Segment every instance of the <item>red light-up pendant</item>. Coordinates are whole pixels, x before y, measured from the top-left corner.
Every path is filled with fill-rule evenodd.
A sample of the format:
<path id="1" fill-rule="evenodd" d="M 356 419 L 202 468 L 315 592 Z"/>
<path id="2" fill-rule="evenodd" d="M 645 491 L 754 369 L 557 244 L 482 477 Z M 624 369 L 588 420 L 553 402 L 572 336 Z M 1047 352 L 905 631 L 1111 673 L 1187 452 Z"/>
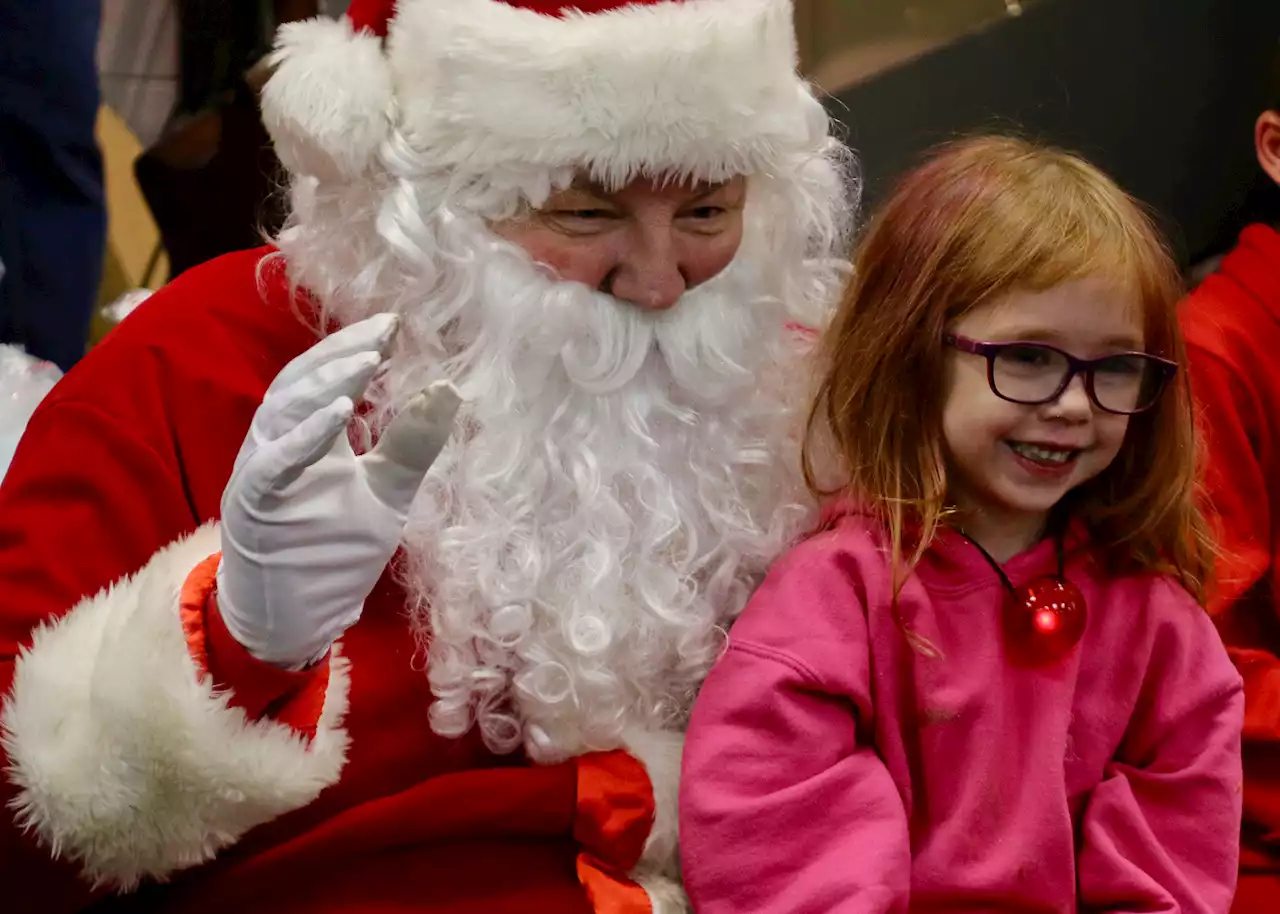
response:
<path id="1" fill-rule="evenodd" d="M 1006 602 L 1005 619 L 1005 633 L 1011 655 L 1023 664 L 1034 666 L 1049 665 L 1067 656 L 1080 641 L 1086 628 L 1087 612 L 1084 596 L 1076 585 L 1060 577 L 1040 576 L 1015 591 Z"/>

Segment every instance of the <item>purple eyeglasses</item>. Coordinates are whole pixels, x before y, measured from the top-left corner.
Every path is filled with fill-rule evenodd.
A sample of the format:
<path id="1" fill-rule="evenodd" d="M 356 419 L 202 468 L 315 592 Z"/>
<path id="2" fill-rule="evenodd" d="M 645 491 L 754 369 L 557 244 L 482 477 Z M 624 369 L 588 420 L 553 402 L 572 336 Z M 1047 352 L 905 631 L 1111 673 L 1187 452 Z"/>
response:
<path id="1" fill-rule="evenodd" d="M 958 350 L 983 357 L 987 360 L 989 385 L 995 395 L 1007 401 L 1025 405 L 1040 405 L 1054 401 L 1065 391 L 1075 376 L 1083 375 L 1089 400 L 1100 409 L 1113 414 L 1132 415 L 1152 409 L 1179 369 L 1175 362 L 1143 352 L 1123 352 L 1092 359 L 1080 359 L 1054 346 L 1030 341 L 984 342 L 948 333 L 943 339 L 944 343 Z"/>

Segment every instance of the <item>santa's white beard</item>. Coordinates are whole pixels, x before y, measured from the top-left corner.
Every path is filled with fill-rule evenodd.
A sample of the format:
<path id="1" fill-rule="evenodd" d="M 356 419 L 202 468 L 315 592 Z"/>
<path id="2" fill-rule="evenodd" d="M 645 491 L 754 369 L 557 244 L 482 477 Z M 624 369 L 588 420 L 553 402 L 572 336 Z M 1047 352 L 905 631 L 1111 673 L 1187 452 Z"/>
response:
<path id="1" fill-rule="evenodd" d="M 457 737 L 478 724 L 487 746 L 500 753 L 523 747 L 540 762 L 616 746 L 626 728 L 679 726 L 699 684 L 723 647 L 724 632 L 768 566 L 804 526 L 811 511 L 797 472 L 796 426 L 806 387 L 801 350 L 775 282 L 753 272 L 749 264 L 769 265 L 762 238 L 747 242 L 730 269 L 687 294 L 667 312 L 648 312 L 577 284 L 555 281 L 470 216 L 439 214 L 411 240 L 403 234 L 396 267 L 352 295 L 352 284 L 329 285 L 326 312 L 344 322 L 395 309 L 404 321 L 384 375 L 369 394 L 371 435 L 428 382 L 453 379 L 466 399 L 454 438 L 428 475 L 406 530 L 400 575 L 409 598 L 410 622 L 427 652 L 427 672 L 436 700 L 429 712 L 433 729 Z M 325 275 L 358 275 L 341 267 L 344 249 L 305 243 L 282 238 L 293 276 L 324 296 Z"/>

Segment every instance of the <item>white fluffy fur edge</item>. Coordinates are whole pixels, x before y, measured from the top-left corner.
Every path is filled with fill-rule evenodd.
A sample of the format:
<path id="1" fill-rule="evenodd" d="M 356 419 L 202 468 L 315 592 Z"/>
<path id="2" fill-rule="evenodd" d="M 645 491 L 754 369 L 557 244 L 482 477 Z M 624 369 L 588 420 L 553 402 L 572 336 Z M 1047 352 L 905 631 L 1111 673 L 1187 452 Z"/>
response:
<path id="1" fill-rule="evenodd" d="M 353 178 L 367 168 L 394 123 L 426 166 L 477 177 L 509 169 L 580 167 L 607 181 L 623 181 L 637 173 L 675 172 L 714 180 L 774 169 L 791 154 L 815 154 L 829 133 L 828 115 L 798 73 L 792 0 L 693 0 L 632 6 L 597 14 L 550 17 L 494 0 L 401 0 L 385 46 L 370 33 L 353 34 L 348 23 L 318 20 L 283 26 L 274 60 L 278 68 L 263 92 L 263 117 L 283 161 L 292 171 L 322 178 Z"/>
<path id="2" fill-rule="evenodd" d="M 261 92 L 260 106 L 264 122 L 280 160 L 291 172 L 331 180 L 353 179 L 367 169 L 390 129 L 394 97 L 390 69 L 383 53 L 381 39 L 366 32 L 354 33 L 349 20 L 324 17 L 281 25 L 271 60 L 274 71 Z"/>
<path id="3" fill-rule="evenodd" d="M 13 804 L 18 822 L 54 854 L 77 863 L 90 881 L 122 890 L 207 861 L 252 828 L 311 802 L 323 789 L 337 781 L 345 761 L 348 738 L 341 726 L 350 687 L 346 662 L 334 655 L 323 713 L 314 740 L 309 741 L 286 726 L 269 721 L 252 722 L 212 688 L 210 677 L 199 678 L 187 647 L 179 614 L 179 593 L 190 570 L 220 548 L 217 526 L 209 525 L 158 552 L 142 570 L 80 603 L 61 619 L 37 629 L 32 646 L 17 659 L 13 686 L 0 717 L 0 730 L 9 762 L 8 777 L 20 790 Z"/>
<path id="4" fill-rule="evenodd" d="M 691 914 L 692 907 L 687 895 L 678 879 L 642 874 L 633 874 L 633 879 L 646 893 L 649 899 L 653 914 Z"/>
<path id="5" fill-rule="evenodd" d="M 481 175 L 506 167 L 586 167 L 599 179 L 618 183 L 641 171 L 679 172 L 715 180 L 769 169 L 789 153 L 809 151 L 826 136 L 827 118 L 798 76 L 792 0 L 688 0 L 621 7 L 607 12 L 550 17 L 494 0 L 401 0 L 386 41 L 403 131 L 413 147 L 439 167 Z"/>
<path id="6" fill-rule="evenodd" d="M 640 860 L 633 874 L 643 886 L 647 878 L 658 877 L 679 879 L 678 818 L 679 787 L 684 737 L 682 733 L 667 731 L 634 731 L 624 734 L 623 748 L 643 765 L 649 778 L 654 799 L 654 820 Z"/>

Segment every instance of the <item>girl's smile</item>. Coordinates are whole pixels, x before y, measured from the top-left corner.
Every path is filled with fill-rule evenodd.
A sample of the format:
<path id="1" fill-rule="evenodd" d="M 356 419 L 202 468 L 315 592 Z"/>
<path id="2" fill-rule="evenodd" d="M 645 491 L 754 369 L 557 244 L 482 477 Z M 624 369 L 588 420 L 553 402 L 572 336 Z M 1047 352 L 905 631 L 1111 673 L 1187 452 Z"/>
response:
<path id="1" fill-rule="evenodd" d="M 1098 475 L 1113 461 L 1124 440 L 1130 417 L 1101 410 L 1091 395 L 1087 375 L 1077 372 L 1055 398 L 1031 405 L 1009 401 L 1009 395 L 1022 399 L 1051 395 L 1059 382 L 1049 377 L 1047 389 L 1038 387 L 1049 351 L 1035 344 L 1046 344 L 1076 359 L 1095 359 L 1143 349 L 1143 333 L 1138 302 L 1100 279 L 1088 278 L 1065 282 L 1040 292 L 1017 290 L 970 311 L 947 329 L 954 346 L 949 355 L 949 380 L 943 414 L 949 500 L 964 518 L 965 529 L 994 553 L 1016 554 L 1040 537 L 1048 513 L 1067 493 Z M 1095 372 L 1095 394 L 1108 395 L 1125 382 L 1124 371 L 1109 369 L 1105 378 Z M 1005 343 L 1024 340 L 1032 345 L 1003 350 L 994 363 L 977 351 L 986 343 Z"/>
<path id="2" fill-rule="evenodd" d="M 1046 478 L 1057 478 L 1069 475 L 1078 459 L 1086 448 L 1063 446 L 1045 442 L 1021 442 L 1008 440 L 1004 442 L 1012 452 L 1016 461 L 1030 473 Z"/>

